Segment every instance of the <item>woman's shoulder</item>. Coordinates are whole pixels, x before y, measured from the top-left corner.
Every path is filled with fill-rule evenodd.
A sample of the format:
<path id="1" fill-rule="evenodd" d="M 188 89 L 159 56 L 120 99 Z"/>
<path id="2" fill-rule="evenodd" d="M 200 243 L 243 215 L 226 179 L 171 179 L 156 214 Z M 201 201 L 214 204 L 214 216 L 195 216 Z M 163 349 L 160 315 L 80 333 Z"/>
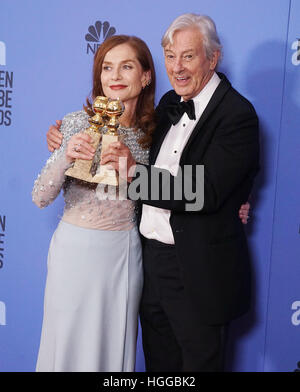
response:
<path id="1" fill-rule="evenodd" d="M 61 131 L 64 132 L 72 131 L 72 133 L 76 133 L 81 131 L 85 129 L 91 125 L 88 122 L 88 118 L 89 118 L 88 114 L 83 110 L 79 110 L 77 111 L 71 112 L 67 114 L 63 117 L 62 122 Z"/>
<path id="2" fill-rule="evenodd" d="M 87 113 L 83 110 L 80 110 L 72 112 L 66 114 L 63 118 L 63 121 L 87 121 L 87 120 L 89 117 Z"/>

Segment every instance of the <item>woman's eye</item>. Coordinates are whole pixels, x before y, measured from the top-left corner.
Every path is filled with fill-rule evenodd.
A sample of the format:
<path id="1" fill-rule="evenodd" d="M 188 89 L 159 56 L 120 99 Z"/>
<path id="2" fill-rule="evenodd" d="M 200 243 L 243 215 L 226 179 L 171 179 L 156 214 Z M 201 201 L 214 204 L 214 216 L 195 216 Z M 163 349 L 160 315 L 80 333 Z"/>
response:
<path id="1" fill-rule="evenodd" d="M 106 71 L 111 70 L 111 67 L 109 66 L 103 66 L 103 70 Z"/>
<path id="2" fill-rule="evenodd" d="M 131 69 L 134 67 L 130 66 L 132 65 L 126 64 L 124 65 L 124 69 L 128 69 L 126 70 Z"/>

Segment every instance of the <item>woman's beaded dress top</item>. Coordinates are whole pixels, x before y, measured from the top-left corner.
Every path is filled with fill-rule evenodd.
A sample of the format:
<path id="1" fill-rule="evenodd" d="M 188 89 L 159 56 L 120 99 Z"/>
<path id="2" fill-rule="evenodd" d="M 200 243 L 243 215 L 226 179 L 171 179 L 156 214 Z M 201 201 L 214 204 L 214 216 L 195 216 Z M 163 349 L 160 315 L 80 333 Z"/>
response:
<path id="1" fill-rule="evenodd" d="M 117 191 L 115 197 L 108 197 L 103 191 L 103 185 L 93 184 L 69 177 L 64 174 L 67 169 L 72 165 L 66 160 L 66 150 L 68 142 L 73 135 L 84 130 L 90 126 L 88 122 L 88 115 L 83 111 L 78 111 L 66 115 L 63 119 L 62 124 L 60 129 L 63 136 L 63 140 L 60 148 L 55 150 L 38 176 L 34 184 L 32 195 L 33 202 L 40 208 L 46 207 L 57 197 L 61 189 L 63 189 L 65 204 L 62 220 L 75 225 L 92 229 L 107 230 L 128 230 L 133 227 L 135 220 L 135 203 L 131 200 L 119 198 Z M 144 164 L 148 164 L 148 150 L 142 148 L 138 142 L 143 133 L 141 130 L 136 131 L 132 128 L 128 128 L 120 127 L 119 132 L 121 136 L 123 143 L 127 145 L 136 161 Z M 99 157 L 101 150 L 101 140 L 95 155 Z M 107 132 L 107 128 L 103 128 L 103 133 Z"/>

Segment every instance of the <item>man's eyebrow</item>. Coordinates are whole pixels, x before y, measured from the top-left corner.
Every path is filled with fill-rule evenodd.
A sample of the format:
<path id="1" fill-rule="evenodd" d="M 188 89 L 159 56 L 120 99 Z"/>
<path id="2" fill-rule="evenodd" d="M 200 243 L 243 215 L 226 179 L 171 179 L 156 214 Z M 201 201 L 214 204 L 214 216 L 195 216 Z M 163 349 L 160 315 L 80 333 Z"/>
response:
<path id="1" fill-rule="evenodd" d="M 193 52 L 196 50 L 192 48 L 191 48 L 189 49 L 188 49 L 182 52 L 182 54 L 184 54 L 189 52 Z M 165 52 L 170 52 L 175 53 L 170 49 L 165 49 Z"/>

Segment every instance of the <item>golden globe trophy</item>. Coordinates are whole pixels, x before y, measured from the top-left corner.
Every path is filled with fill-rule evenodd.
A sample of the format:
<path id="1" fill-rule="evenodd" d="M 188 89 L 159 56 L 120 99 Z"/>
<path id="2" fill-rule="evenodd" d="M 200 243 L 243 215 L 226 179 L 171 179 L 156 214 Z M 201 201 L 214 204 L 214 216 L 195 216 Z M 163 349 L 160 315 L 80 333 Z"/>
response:
<path id="1" fill-rule="evenodd" d="M 87 134 L 92 138 L 92 145 L 96 150 L 100 141 L 101 135 L 100 130 L 104 125 L 104 121 L 102 117 L 106 114 L 106 107 L 108 102 L 108 98 L 103 96 L 97 96 L 93 103 L 93 110 L 95 114 L 94 116 L 89 118 L 88 122 L 92 125 L 83 132 Z M 74 165 L 65 172 L 66 175 L 75 178 L 85 181 L 94 183 L 99 181 L 92 175 L 91 171 L 93 160 L 76 159 Z"/>
<path id="2" fill-rule="evenodd" d="M 109 99 L 107 104 L 105 113 L 110 119 L 106 124 L 108 131 L 102 137 L 102 146 L 101 155 L 108 147 L 110 143 L 115 142 L 120 140 L 120 137 L 118 133 L 119 123 L 118 118 L 124 113 L 125 107 L 121 100 L 117 99 Z M 95 176 L 97 182 L 108 185 L 112 185 L 117 186 L 119 183 L 118 179 L 118 175 L 115 169 L 108 164 L 104 165 L 100 165 L 99 170 Z"/>

